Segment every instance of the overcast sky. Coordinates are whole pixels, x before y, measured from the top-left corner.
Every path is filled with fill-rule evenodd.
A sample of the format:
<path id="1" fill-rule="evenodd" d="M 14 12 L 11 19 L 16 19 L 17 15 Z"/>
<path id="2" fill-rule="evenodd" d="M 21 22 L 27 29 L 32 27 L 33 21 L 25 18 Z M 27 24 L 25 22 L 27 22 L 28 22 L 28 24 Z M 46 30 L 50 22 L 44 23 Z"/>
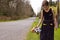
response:
<path id="1" fill-rule="evenodd" d="M 36 15 L 38 14 L 39 11 L 40 13 L 41 7 L 43 0 L 29 0 L 32 7 Z M 55 1 L 57 0 L 53 0 L 51 1 Z M 48 1 L 49 1 L 50 0 L 48 0 Z"/>

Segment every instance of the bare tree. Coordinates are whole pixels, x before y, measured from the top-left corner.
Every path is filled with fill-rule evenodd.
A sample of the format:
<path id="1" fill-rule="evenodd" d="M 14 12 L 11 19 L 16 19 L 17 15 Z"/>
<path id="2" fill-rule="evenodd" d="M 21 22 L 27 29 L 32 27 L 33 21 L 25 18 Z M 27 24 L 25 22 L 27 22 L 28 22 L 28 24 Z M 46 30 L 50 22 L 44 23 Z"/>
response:
<path id="1" fill-rule="evenodd" d="M 23 2 L 25 1 L 19 0 L 0 0 L 0 15 L 3 16 L 7 16 L 12 18 L 10 19 L 18 19 L 22 18 L 29 17 L 34 15 L 34 12 L 32 10 L 31 5 L 29 5 L 29 1 Z"/>

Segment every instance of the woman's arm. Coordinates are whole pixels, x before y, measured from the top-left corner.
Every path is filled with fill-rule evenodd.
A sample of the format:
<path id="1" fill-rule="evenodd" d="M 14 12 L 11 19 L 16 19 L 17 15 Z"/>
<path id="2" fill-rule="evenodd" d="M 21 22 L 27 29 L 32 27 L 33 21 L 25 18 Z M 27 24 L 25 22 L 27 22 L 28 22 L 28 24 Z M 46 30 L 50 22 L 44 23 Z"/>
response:
<path id="1" fill-rule="evenodd" d="M 54 21 L 54 25 L 56 29 L 58 28 L 58 24 L 56 16 L 58 15 L 56 14 L 54 14 L 54 10 L 52 10 L 53 14 Z"/>
<path id="2" fill-rule="evenodd" d="M 41 17 L 40 15 L 41 19 L 40 17 L 39 21 L 37 25 L 38 28 L 39 26 L 43 21 L 43 10 L 41 10 Z"/>
<path id="3" fill-rule="evenodd" d="M 40 17 L 39 22 L 36 27 L 33 27 L 31 31 L 34 32 L 34 29 L 38 27 L 39 27 L 39 26 L 43 21 L 43 11 L 41 11 L 41 19 Z"/>

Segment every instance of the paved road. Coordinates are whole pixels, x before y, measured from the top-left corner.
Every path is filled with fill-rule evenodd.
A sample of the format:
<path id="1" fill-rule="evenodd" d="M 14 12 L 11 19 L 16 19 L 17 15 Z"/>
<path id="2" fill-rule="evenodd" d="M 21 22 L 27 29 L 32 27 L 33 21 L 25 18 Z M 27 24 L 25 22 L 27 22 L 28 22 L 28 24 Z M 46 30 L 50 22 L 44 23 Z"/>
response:
<path id="1" fill-rule="evenodd" d="M 9 22 L 0 22 L 0 40 L 25 40 L 27 33 L 28 32 L 30 27 L 31 27 L 32 23 L 33 21 L 34 23 L 35 18 L 33 17 L 34 18 L 30 18 L 22 20 L 15 21 Z"/>

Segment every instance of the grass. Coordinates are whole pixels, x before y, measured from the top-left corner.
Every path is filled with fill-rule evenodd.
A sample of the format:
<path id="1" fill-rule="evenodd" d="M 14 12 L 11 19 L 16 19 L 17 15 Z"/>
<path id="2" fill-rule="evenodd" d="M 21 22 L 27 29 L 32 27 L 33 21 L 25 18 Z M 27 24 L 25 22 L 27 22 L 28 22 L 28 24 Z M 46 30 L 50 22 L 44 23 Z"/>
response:
<path id="1" fill-rule="evenodd" d="M 33 33 L 30 31 L 29 32 L 27 36 L 27 39 L 25 40 L 39 40 L 39 35 L 35 34 L 37 33 Z M 38 18 L 36 18 L 36 19 L 32 25 L 31 30 L 30 28 L 31 31 L 32 27 L 35 27 L 36 26 L 38 22 Z"/>
<path id="2" fill-rule="evenodd" d="M 27 39 L 25 40 L 40 40 L 39 34 L 34 33 L 33 34 L 30 30 L 27 36 Z M 57 29 L 59 30 L 55 30 L 54 35 L 54 40 L 60 40 L 60 28 Z M 32 25 L 32 26 L 30 29 L 31 31 L 32 27 L 34 27 L 36 26 L 38 22 L 38 18 L 36 18 L 36 19 Z M 60 26 L 60 25 L 59 24 L 59 26 Z"/>
<path id="3" fill-rule="evenodd" d="M 58 30 L 54 32 L 55 34 L 54 35 L 54 39 L 56 40 L 60 40 L 60 28 L 58 28 Z"/>
<path id="4" fill-rule="evenodd" d="M 7 20 L 2 20 L 1 18 L 0 22 L 9 22 L 14 21 L 23 20 L 31 17 L 28 17 L 26 18 L 17 19 L 13 20 L 15 19 Z"/>
<path id="5" fill-rule="evenodd" d="M 17 20 L 0 20 L 0 22 L 8 22 L 15 21 Z"/>

